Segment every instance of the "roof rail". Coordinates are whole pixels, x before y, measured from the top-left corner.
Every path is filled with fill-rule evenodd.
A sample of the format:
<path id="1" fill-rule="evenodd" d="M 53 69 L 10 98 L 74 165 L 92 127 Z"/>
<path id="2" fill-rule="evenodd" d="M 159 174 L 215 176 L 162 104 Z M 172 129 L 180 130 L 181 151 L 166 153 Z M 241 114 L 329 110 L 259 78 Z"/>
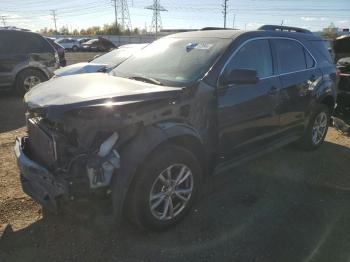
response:
<path id="1" fill-rule="evenodd" d="M 16 27 L 12 26 L 7 26 L 3 27 L 0 27 L 0 29 L 5 30 L 12 30 L 23 31 L 30 32 L 30 30 Z"/>
<path id="2" fill-rule="evenodd" d="M 201 28 L 200 31 L 213 30 L 229 30 L 229 28 L 217 27 L 203 27 L 205 28 Z"/>
<path id="3" fill-rule="evenodd" d="M 284 26 L 276 25 L 264 25 L 260 27 L 259 26 L 258 30 L 275 31 L 280 31 L 295 32 L 300 33 L 311 34 L 313 33 L 309 30 L 301 28 L 295 27 Z"/>

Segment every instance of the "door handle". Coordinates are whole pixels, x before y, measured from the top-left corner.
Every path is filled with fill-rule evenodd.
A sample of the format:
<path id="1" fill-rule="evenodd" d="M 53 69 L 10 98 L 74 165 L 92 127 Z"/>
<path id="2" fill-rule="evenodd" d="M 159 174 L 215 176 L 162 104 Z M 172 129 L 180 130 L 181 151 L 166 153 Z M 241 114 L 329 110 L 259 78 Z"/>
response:
<path id="1" fill-rule="evenodd" d="M 274 86 L 272 86 L 268 92 L 269 93 L 267 94 L 272 96 L 277 94 L 278 88 Z"/>

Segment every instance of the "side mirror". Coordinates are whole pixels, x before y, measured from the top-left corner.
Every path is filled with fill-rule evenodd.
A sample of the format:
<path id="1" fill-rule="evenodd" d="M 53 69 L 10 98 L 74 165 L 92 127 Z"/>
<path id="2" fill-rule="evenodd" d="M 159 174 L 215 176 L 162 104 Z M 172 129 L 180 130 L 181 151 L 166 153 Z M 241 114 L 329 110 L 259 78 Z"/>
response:
<path id="1" fill-rule="evenodd" d="M 222 83 L 227 85 L 232 84 L 256 84 L 259 80 L 259 78 L 257 76 L 257 71 L 252 69 L 235 69 L 231 71 L 222 79 Z"/>

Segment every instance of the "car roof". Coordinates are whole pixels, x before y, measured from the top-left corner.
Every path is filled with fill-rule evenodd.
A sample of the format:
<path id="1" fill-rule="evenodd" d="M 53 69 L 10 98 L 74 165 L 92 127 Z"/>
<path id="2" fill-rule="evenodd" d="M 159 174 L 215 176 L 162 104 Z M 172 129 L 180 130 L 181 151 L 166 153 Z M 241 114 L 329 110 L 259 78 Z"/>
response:
<path id="1" fill-rule="evenodd" d="M 1 28 L 0 26 L 0 32 L 11 32 L 15 33 L 30 34 L 41 35 L 39 34 L 38 33 L 27 30 L 19 29 L 15 29 Z"/>
<path id="2" fill-rule="evenodd" d="M 119 46 L 118 49 L 134 48 L 142 48 L 150 44 L 148 43 L 135 43 L 133 44 L 127 44 Z"/>
<path id="3" fill-rule="evenodd" d="M 173 34 L 166 37 L 170 37 L 187 38 L 197 38 L 195 37 L 202 38 L 219 38 L 228 39 L 232 38 L 238 34 L 239 34 L 243 31 L 239 30 L 228 30 L 222 29 L 224 30 L 201 30 L 184 32 Z"/>
<path id="4" fill-rule="evenodd" d="M 229 39 L 233 39 L 244 35 L 248 37 L 283 37 L 296 39 L 301 40 L 319 40 L 321 39 L 313 34 L 309 34 L 297 32 L 278 31 L 266 30 L 255 30 L 249 31 L 241 30 L 225 29 L 220 30 L 204 30 L 192 31 L 180 33 L 173 34 L 166 37 L 187 38 L 210 38 Z"/>

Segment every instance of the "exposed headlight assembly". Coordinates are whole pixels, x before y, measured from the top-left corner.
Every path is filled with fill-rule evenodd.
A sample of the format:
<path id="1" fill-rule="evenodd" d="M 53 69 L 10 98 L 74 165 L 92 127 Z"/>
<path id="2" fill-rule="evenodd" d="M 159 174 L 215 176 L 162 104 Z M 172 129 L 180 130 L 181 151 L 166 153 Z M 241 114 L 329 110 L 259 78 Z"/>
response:
<path id="1" fill-rule="evenodd" d="M 113 148 L 118 140 L 119 136 L 117 132 L 115 132 L 110 136 L 101 144 L 98 152 L 95 158 L 88 161 L 87 166 L 87 173 L 89 178 L 90 184 L 90 188 L 95 189 L 95 188 L 104 187 L 110 185 L 113 174 L 115 169 L 120 167 L 120 157 L 117 151 Z"/>

